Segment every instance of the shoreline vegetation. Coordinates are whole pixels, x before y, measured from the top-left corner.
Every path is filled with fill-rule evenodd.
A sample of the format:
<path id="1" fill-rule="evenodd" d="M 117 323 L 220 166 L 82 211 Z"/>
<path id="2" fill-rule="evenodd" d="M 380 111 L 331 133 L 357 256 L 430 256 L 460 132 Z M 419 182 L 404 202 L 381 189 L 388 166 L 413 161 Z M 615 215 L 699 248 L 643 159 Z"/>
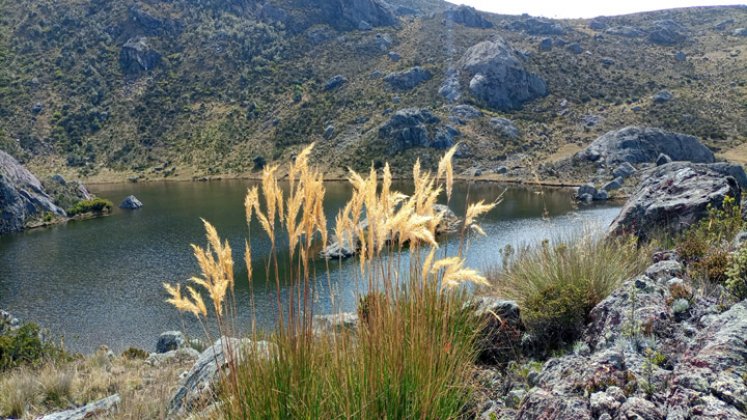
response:
<path id="1" fill-rule="evenodd" d="M 129 348 L 119 357 L 104 347 L 90 356 L 71 355 L 43 338 L 36 325 L 0 322 L 0 415 L 27 418 L 66 408 L 113 418 L 518 418 L 601 414 L 665 419 L 667 410 L 684 410 L 691 415 L 710 409 L 727 419 L 745 415 L 744 406 L 693 386 L 715 375 L 726 387 L 747 398 L 747 365 L 737 362 L 747 350 L 747 343 L 728 340 L 747 333 L 747 268 L 747 238 L 741 213 L 741 191 L 732 177 L 720 180 L 732 189 L 718 189 L 721 198 L 700 209 L 689 208 L 676 214 L 692 215 L 690 227 L 684 230 L 676 223 L 614 233 L 586 232 L 575 237 L 549 238 L 534 247 L 495 250 L 503 265 L 484 274 L 465 266 L 464 256 L 483 233 L 478 220 L 502 201 L 468 203 L 456 230 L 460 245 L 450 250 L 440 247 L 435 235 L 443 213 L 434 209 L 439 201 L 450 205 L 455 176 L 450 162 L 455 149 L 447 151 L 434 174 L 413 166 L 414 192 L 409 197 L 394 190 L 390 166 L 384 165 L 382 177 L 372 168 L 368 175 L 349 172 L 354 194 L 330 224 L 322 213 L 326 180 L 307 161 L 313 143 L 289 165 L 289 191 L 279 187 L 284 180 L 276 165 L 264 168 L 260 182 L 248 188 L 244 205 L 247 229 L 259 229 L 273 246 L 261 265 L 276 290 L 277 328 L 261 332 L 252 327 L 248 335 L 236 337 L 238 308 L 254 302 L 237 302 L 233 290 L 237 281 L 253 283 L 251 242 L 246 242 L 242 253 L 248 277 L 235 279 L 234 250 L 205 219 L 206 245 L 191 245 L 200 273 L 185 282 L 163 285 L 174 309 L 196 316 L 203 325 L 217 325 L 217 337 L 206 327 L 204 340 L 188 339 L 178 332 L 162 333 L 155 353 Z M 357 310 L 351 313 L 314 314 L 311 262 L 319 245 L 333 242 L 355 244 L 360 271 L 351 281 L 361 285 Z M 677 174 L 700 168 L 696 164 L 669 163 L 670 178 L 660 180 L 662 197 L 679 191 L 674 182 L 691 182 Z M 276 244 L 288 242 L 288 249 L 280 259 Z M 395 251 L 409 253 L 408 263 L 393 257 Z M 698 187 L 722 188 L 703 179 Z"/>

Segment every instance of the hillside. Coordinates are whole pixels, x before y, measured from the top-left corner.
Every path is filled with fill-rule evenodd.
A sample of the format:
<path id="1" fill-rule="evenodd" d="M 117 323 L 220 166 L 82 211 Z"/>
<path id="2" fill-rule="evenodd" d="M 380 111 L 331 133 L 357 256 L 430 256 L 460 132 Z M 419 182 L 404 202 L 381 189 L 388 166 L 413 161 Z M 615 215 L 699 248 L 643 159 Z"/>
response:
<path id="1" fill-rule="evenodd" d="M 315 161 L 325 165 L 329 176 L 340 175 L 345 167 L 363 168 L 386 159 L 403 168 L 419 156 L 429 166 L 452 142 L 463 141 L 456 165 L 461 170 L 477 167 L 490 171 L 505 165 L 508 177 L 525 177 L 542 163 L 569 156 L 605 132 L 634 124 L 654 126 L 697 136 L 714 151 L 737 157 L 747 136 L 747 29 L 747 7 L 681 9 L 591 20 L 551 20 L 480 13 L 435 0 L 374 0 L 160 1 L 0 0 L 0 147 L 38 172 L 107 179 L 181 177 L 247 174 L 263 161 L 287 160 L 305 144 L 317 140 Z M 563 173 L 542 173 L 542 177 L 573 177 Z M 401 114 L 396 111 L 413 107 L 421 110 Z"/>

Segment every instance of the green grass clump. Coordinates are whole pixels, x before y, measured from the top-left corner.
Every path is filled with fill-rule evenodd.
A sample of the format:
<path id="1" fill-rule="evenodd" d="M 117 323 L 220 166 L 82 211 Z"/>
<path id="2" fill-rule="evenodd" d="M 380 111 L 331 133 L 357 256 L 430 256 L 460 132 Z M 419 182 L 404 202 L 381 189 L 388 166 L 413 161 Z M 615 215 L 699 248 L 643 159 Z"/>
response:
<path id="1" fill-rule="evenodd" d="M 540 247 L 523 249 L 507 261 L 501 269 L 494 270 L 491 277 L 498 295 L 517 301 L 521 309 L 522 319 L 530 333 L 540 345 L 539 352 L 544 353 L 561 347 L 574 341 L 585 324 L 590 311 L 624 281 L 642 270 L 648 260 L 643 249 L 637 247 L 635 242 L 627 239 L 607 240 L 586 235 L 563 240 L 544 241 Z"/>
<path id="2" fill-rule="evenodd" d="M 740 300 L 747 299 L 747 246 L 743 245 L 740 249 L 735 252 L 731 259 L 729 267 L 726 272 L 726 280 L 725 284 L 727 289 L 736 299 Z"/>
<path id="3" fill-rule="evenodd" d="M 109 212 L 113 207 L 113 203 L 109 200 L 97 197 L 89 200 L 82 200 L 78 202 L 69 209 L 67 211 L 68 216 L 74 216 L 79 214 L 90 213 L 96 213 Z"/>

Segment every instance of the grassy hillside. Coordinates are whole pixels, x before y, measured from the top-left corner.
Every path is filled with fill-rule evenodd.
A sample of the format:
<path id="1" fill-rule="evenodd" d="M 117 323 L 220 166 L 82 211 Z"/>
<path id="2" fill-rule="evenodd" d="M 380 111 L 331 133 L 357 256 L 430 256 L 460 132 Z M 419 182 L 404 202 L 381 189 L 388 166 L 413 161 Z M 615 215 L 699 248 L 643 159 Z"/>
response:
<path id="1" fill-rule="evenodd" d="M 522 110 L 504 114 L 484 109 L 485 116 L 459 127 L 466 147 L 457 168 L 507 166 L 528 168 L 551 157 L 561 157 L 606 131 L 630 124 L 654 125 L 699 136 L 713 149 L 727 151 L 747 140 L 747 37 L 732 36 L 733 29 L 747 26 L 747 7 L 678 9 L 605 19 L 606 27 L 627 26 L 648 30 L 657 20 L 670 19 L 683 27 L 687 38 L 674 45 L 657 45 L 644 37 L 630 38 L 591 29 L 587 20 L 557 21 L 566 31 L 561 35 L 531 35 L 515 26 L 527 17 L 483 15 L 496 26 L 491 29 L 470 28 L 444 20 L 442 1 L 402 0 L 396 4 L 421 11 L 419 17 L 401 16 L 395 25 L 359 30 L 326 7 L 334 0 L 326 0 L 318 7 L 305 0 L 205 2 L 38 0 L 0 1 L 0 147 L 42 172 L 62 172 L 85 176 L 138 175 L 154 178 L 241 174 L 252 170 L 257 155 L 269 161 L 291 157 L 301 146 L 317 140 L 316 157 L 334 175 L 345 167 L 364 168 L 388 150 L 378 137 L 378 127 L 388 119 L 386 112 L 407 107 L 425 107 L 447 122 L 450 105 L 437 93 L 447 71 L 472 44 L 501 35 L 518 52 L 525 67 L 547 80 L 549 96 L 525 104 Z M 392 91 L 373 70 L 386 74 L 418 65 L 430 70 L 435 77 L 407 92 Z M 140 69 L 124 56 L 125 46 L 142 36 L 146 51 L 159 57 Z M 440 151 L 417 147 L 387 158 L 399 168 L 420 156 L 431 165 Z M 502 139 L 488 124 L 490 116 L 511 118 L 523 134 L 515 140 Z M 326 80 L 340 73 L 349 80 L 340 90 L 324 91 Z M 666 88 L 675 98 L 663 104 L 652 103 L 651 96 Z M 539 51 L 538 44 L 546 36 L 556 44 L 550 51 Z M 324 140 L 324 129 L 334 124 L 334 137 Z M 574 55 L 566 46 L 577 42 L 583 52 Z M 386 55 L 395 50 L 402 58 L 397 63 Z M 681 50 L 686 60 L 674 59 Z"/>

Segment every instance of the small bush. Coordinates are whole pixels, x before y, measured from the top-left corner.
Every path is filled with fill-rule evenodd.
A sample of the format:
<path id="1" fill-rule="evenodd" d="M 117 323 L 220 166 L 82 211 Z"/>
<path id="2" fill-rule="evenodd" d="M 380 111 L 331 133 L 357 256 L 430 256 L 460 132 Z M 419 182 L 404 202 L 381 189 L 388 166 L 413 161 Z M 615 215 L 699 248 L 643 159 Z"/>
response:
<path id="1" fill-rule="evenodd" d="M 739 232 L 743 224 L 740 207 L 734 198 L 726 196 L 720 208 L 710 207 L 707 217 L 688 229 L 677 242 L 677 251 L 686 263 L 696 262 L 705 257 L 716 248 L 722 247 L 732 239 Z M 724 259 L 717 253 L 711 256 L 717 260 L 707 263 L 712 267 Z"/>
<path id="2" fill-rule="evenodd" d="M 491 276 L 499 295 L 517 301 L 521 307 L 523 320 L 531 336 L 535 337 L 537 343 L 541 343 L 537 350 L 542 353 L 558 348 L 576 339 L 585 323 L 590 310 L 623 282 L 643 269 L 646 261 L 645 250 L 637 248 L 633 240 L 605 240 L 587 236 L 565 240 L 546 241 L 538 248 L 525 248 L 508 260 L 508 264 L 496 271 Z"/>
<path id="3" fill-rule="evenodd" d="M 707 251 L 699 260 L 694 262 L 692 266 L 692 274 L 696 274 L 699 278 L 716 283 L 721 284 L 725 282 L 727 278 L 727 272 L 730 262 L 730 255 L 728 251 L 722 247 L 714 247 Z"/>
<path id="4" fill-rule="evenodd" d="M 732 257 L 729 268 L 726 273 L 726 288 L 731 293 L 739 300 L 747 299 L 747 246 L 742 246 Z"/>
<path id="5" fill-rule="evenodd" d="M 125 358 L 133 360 L 142 359 L 146 359 L 149 357 L 149 353 L 139 348 L 134 347 L 130 347 L 121 354 Z"/>
<path id="6" fill-rule="evenodd" d="M 22 325 L 18 330 L 0 336 L 0 372 L 12 368 L 25 365 L 34 365 L 43 360 L 55 360 L 64 357 L 64 352 L 52 344 L 44 342 L 41 338 L 39 325 L 31 323 Z"/>
<path id="7" fill-rule="evenodd" d="M 99 197 L 89 200 L 84 200 L 77 202 L 74 206 L 67 210 L 68 216 L 74 216 L 79 214 L 90 213 L 96 213 L 109 212 L 113 207 L 113 203 L 110 201 Z"/>

